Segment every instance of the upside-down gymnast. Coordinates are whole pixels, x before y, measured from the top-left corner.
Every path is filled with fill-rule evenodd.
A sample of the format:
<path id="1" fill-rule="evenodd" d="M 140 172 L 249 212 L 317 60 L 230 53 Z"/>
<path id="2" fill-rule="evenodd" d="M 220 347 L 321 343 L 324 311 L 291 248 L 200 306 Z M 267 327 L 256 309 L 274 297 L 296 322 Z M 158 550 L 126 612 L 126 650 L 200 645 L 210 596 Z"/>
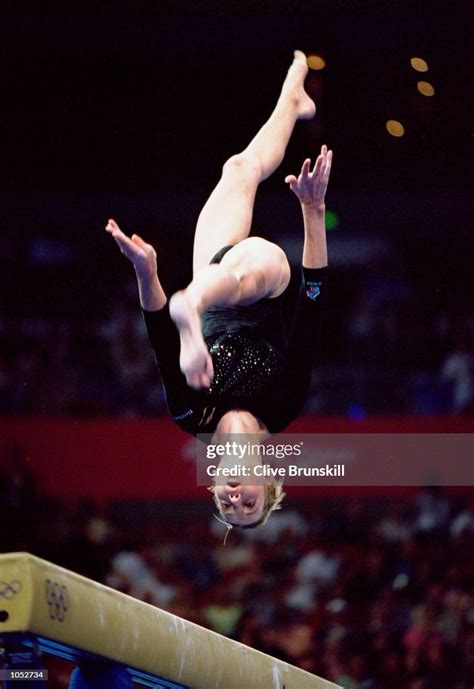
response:
<path id="1" fill-rule="evenodd" d="M 128 238 L 112 219 L 105 228 L 113 237 L 122 252 L 134 265 L 144 317 L 165 388 L 168 407 L 173 420 L 184 430 L 192 434 L 214 434 L 213 442 L 225 433 L 256 434 L 260 439 L 281 431 L 298 415 L 306 399 L 318 338 L 326 288 L 327 252 L 325 229 L 325 197 L 333 154 L 324 145 L 311 171 L 311 160 L 305 159 L 299 176 L 290 175 L 284 180 L 300 201 L 304 224 L 304 244 L 302 262 L 302 283 L 290 326 L 285 325 L 282 313 L 282 296 L 289 283 L 290 270 L 286 255 L 280 247 L 260 237 L 249 237 L 255 196 L 259 184 L 273 173 L 281 163 L 296 121 L 314 117 L 315 104 L 303 88 L 308 69 L 305 54 L 296 51 L 273 113 L 246 148 L 224 164 L 220 180 L 200 213 L 194 239 L 192 283 L 168 300 L 159 281 L 155 249 L 137 235 Z M 265 522 L 271 512 L 279 506 L 283 496 L 281 485 L 274 482 L 258 486 L 243 485 L 230 481 L 225 485 L 215 485 L 212 490 L 217 507 L 228 526 L 253 527 Z"/>

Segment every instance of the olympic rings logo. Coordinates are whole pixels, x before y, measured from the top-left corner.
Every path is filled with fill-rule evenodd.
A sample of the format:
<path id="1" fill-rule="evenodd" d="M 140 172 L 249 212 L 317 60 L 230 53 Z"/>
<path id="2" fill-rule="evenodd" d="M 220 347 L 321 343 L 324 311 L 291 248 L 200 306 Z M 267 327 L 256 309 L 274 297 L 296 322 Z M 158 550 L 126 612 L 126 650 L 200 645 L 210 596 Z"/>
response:
<path id="1" fill-rule="evenodd" d="M 21 590 L 22 586 L 21 582 L 17 580 L 14 580 L 10 582 L 0 581 L 0 597 L 9 600 L 13 599 Z"/>
<path id="2" fill-rule="evenodd" d="M 54 581 L 47 579 L 45 583 L 45 597 L 48 609 L 50 619 L 63 622 L 69 607 L 69 601 L 67 587 Z"/>

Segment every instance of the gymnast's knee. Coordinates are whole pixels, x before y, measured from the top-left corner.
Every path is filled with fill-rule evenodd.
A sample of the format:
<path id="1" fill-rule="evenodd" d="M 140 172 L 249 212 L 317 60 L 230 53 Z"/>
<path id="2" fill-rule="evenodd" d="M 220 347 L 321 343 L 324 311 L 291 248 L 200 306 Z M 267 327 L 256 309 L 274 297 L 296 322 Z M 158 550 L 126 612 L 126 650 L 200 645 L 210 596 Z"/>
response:
<path id="1" fill-rule="evenodd" d="M 285 252 L 277 245 L 263 238 L 255 236 L 247 238 L 236 244 L 223 258 L 220 265 L 234 275 L 238 280 L 241 294 L 259 298 L 277 296 L 286 289 L 290 276 L 290 269 Z"/>
<path id="2" fill-rule="evenodd" d="M 265 273 L 276 273 L 279 277 L 279 281 L 288 282 L 290 277 L 290 268 L 286 254 L 282 248 L 276 244 L 260 237 L 251 237 L 247 240 L 249 247 L 253 244 L 253 254 L 258 257 L 261 269 Z"/>
<path id="3" fill-rule="evenodd" d="M 263 169 L 260 159 L 251 151 L 246 150 L 229 158 L 224 165 L 222 172 L 223 176 L 229 174 L 235 175 L 253 182 L 257 183 L 262 179 Z"/>

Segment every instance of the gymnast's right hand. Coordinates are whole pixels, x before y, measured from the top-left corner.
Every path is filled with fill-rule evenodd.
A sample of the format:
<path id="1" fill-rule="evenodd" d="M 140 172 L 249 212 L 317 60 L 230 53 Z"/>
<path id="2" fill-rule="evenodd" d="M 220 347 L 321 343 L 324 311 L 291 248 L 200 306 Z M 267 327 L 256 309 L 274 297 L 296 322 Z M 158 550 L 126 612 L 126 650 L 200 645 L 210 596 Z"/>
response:
<path id="1" fill-rule="evenodd" d="M 105 229 L 111 234 L 121 251 L 132 263 L 138 276 L 143 278 L 155 276 L 157 272 L 157 261 L 156 252 L 152 245 L 148 244 L 140 237 L 135 233 L 130 238 L 120 229 L 118 225 L 113 219 L 109 219 Z"/>

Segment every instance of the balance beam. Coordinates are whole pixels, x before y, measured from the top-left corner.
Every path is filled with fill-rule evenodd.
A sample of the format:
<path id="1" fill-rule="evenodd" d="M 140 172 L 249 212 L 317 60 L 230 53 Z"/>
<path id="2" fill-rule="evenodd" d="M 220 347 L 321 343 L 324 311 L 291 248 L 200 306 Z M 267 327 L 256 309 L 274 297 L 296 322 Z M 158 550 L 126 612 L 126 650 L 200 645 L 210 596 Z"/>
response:
<path id="1" fill-rule="evenodd" d="M 45 650 L 72 659 L 99 658 L 128 667 L 135 683 L 156 687 L 182 687 L 190 689 L 330 689 L 340 689 L 335 684 L 162 610 L 27 553 L 0 554 L 0 637 L 23 634 L 29 636 Z"/>

